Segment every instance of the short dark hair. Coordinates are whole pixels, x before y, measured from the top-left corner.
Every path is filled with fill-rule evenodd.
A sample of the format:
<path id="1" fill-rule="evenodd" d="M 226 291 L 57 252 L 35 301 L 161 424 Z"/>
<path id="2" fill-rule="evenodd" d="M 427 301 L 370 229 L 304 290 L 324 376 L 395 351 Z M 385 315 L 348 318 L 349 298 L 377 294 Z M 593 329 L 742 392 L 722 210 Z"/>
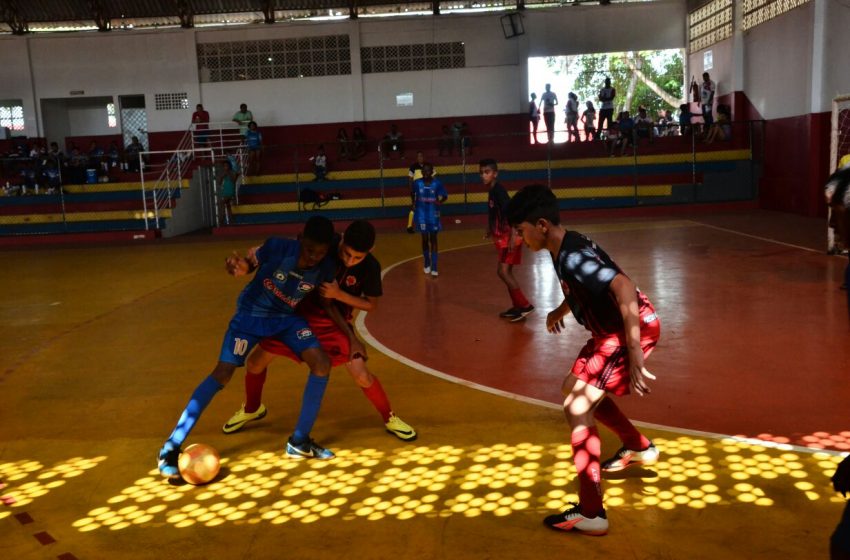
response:
<path id="1" fill-rule="evenodd" d="M 508 222 L 514 227 L 524 222 L 534 223 L 542 218 L 557 226 L 560 222 L 559 211 L 557 196 L 547 187 L 539 184 L 525 186 L 511 198 L 506 211 Z"/>
<path id="2" fill-rule="evenodd" d="M 306 223 L 304 228 L 303 237 L 311 240 L 317 243 L 328 245 L 332 243 L 335 233 L 333 223 L 326 217 L 318 215 L 314 215 L 309 218 Z"/>
<path id="3" fill-rule="evenodd" d="M 344 243 L 356 251 L 361 252 L 368 252 L 374 247 L 376 235 L 374 226 L 370 222 L 361 219 L 353 221 L 346 229 L 343 236 Z"/>
<path id="4" fill-rule="evenodd" d="M 479 161 L 479 168 L 488 167 L 494 171 L 498 171 L 498 165 L 496 160 L 492 158 L 486 158 Z"/>

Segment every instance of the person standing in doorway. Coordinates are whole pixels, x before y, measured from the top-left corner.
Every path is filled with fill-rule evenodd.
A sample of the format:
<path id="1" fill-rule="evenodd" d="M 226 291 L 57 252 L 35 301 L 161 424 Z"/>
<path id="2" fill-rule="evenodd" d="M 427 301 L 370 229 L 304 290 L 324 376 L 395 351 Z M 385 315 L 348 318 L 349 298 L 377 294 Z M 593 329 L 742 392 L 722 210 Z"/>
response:
<path id="1" fill-rule="evenodd" d="M 545 86 L 545 91 L 541 97 L 541 104 L 543 108 L 543 116 L 548 138 L 548 142 L 552 143 L 554 139 L 555 113 L 555 108 L 558 104 L 558 99 L 555 93 L 551 91 L 551 84 L 546 83 Z"/>

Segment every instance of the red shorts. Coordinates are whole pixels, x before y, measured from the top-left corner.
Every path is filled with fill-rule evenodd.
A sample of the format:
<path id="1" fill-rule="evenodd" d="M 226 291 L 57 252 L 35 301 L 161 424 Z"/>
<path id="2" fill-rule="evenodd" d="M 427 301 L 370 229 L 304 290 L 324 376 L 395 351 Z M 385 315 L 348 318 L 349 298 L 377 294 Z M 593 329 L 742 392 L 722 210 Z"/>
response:
<path id="1" fill-rule="evenodd" d="M 348 335 L 339 329 L 337 325 L 328 317 L 305 314 L 305 318 L 322 348 L 329 357 L 332 367 L 342 365 L 350 361 L 350 343 Z M 265 338 L 260 341 L 260 347 L 264 350 L 273 354 L 287 357 L 301 364 L 302 359 L 287 346 L 274 338 Z"/>
<path id="2" fill-rule="evenodd" d="M 622 396 L 630 393 L 630 374 L 628 368 L 628 349 L 625 343 L 624 334 L 605 337 L 593 338 L 584 346 L 572 368 L 570 373 L 588 384 L 601 389 L 616 396 Z M 641 325 L 641 334 L 640 343 L 645 358 L 652 352 L 660 337 L 660 321 L 654 311 L 650 309 L 640 317 Z"/>
<path id="3" fill-rule="evenodd" d="M 522 258 L 522 250 L 521 239 L 518 244 L 514 246 L 512 251 L 508 251 L 507 246 L 507 241 L 501 241 L 497 239 L 494 241 L 496 249 L 498 253 L 498 262 L 511 265 L 517 265 L 521 264 Z"/>

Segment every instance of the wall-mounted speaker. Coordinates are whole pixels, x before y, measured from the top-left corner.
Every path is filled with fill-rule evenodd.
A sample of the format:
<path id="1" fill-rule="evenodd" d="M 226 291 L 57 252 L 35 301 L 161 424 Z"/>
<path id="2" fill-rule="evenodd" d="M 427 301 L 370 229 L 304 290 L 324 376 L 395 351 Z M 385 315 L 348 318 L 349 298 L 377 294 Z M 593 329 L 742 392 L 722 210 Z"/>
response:
<path id="1" fill-rule="evenodd" d="M 524 30 L 521 13 L 512 13 L 502 16 L 500 19 L 505 38 L 508 39 L 525 34 Z"/>

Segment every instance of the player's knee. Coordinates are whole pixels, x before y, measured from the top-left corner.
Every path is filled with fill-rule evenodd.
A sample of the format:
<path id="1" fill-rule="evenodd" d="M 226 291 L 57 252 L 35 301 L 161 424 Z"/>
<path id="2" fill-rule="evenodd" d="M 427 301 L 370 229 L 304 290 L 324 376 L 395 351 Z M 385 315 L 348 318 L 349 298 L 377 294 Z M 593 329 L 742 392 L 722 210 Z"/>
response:
<path id="1" fill-rule="evenodd" d="M 305 353 L 302 357 L 309 366 L 312 373 L 317 376 L 324 377 L 329 375 L 331 367 L 330 359 L 326 353 L 319 349 L 313 349 Z"/>
<path id="2" fill-rule="evenodd" d="M 235 365 L 223 362 L 219 362 L 211 375 L 217 382 L 223 386 L 227 384 L 231 379 L 236 368 Z"/>
<path id="3" fill-rule="evenodd" d="M 371 386 L 374 381 L 374 378 L 370 372 L 364 368 L 365 369 L 359 370 L 349 368 L 349 372 L 357 385 L 363 388 L 367 388 Z"/>

